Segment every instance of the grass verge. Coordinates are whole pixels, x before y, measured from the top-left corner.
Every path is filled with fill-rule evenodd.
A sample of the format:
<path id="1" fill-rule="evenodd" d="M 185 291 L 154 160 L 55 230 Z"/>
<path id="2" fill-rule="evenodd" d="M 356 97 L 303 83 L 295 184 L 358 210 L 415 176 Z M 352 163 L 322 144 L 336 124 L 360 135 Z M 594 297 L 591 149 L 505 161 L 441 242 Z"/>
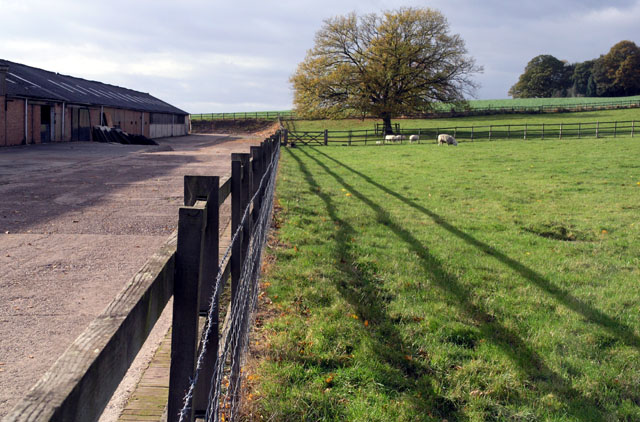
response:
<path id="1" fill-rule="evenodd" d="M 605 147 L 602 139 L 465 144 L 457 148 L 422 145 L 283 149 L 277 192 L 279 203 L 277 242 L 270 252 L 275 263 L 268 274 L 265 318 L 260 325 L 263 358 L 249 378 L 250 398 L 258 419 L 281 421 L 505 421 L 573 421 L 640 420 L 640 304 L 639 275 L 640 143 L 627 137 Z"/>

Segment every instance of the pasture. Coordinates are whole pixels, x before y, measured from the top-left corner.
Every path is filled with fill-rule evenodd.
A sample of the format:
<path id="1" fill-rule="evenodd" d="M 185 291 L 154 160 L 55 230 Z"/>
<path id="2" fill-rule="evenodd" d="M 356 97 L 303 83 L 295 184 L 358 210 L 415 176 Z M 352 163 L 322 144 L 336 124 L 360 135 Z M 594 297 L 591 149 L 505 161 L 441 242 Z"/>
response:
<path id="1" fill-rule="evenodd" d="M 501 114 L 481 116 L 429 119 L 394 119 L 393 123 L 399 123 L 401 130 L 425 128 L 444 128 L 497 125 L 552 124 L 566 123 L 607 122 L 640 120 L 640 109 L 621 109 L 619 110 L 604 110 L 588 112 L 558 113 L 530 114 Z M 288 129 L 298 131 L 347 130 L 372 130 L 376 123 L 383 123 L 380 119 L 346 119 L 342 120 L 300 120 L 284 122 Z"/>
<path id="2" fill-rule="evenodd" d="M 469 105 L 471 109 L 501 108 L 519 107 L 548 107 L 552 106 L 563 107 L 568 107 L 586 105 L 609 104 L 613 104 L 625 102 L 631 102 L 640 100 L 640 96 L 630 96 L 626 97 L 572 97 L 550 98 L 525 98 L 503 99 L 479 100 L 470 100 Z M 444 103 L 439 109 L 449 109 Z"/>
<path id="3" fill-rule="evenodd" d="M 525 111 L 554 113 L 561 109 L 568 111 L 577 107 L 586 109 L 603 107 L 625 107 L 639 102 L 640 96 L 630 96 L 626 97 L 579 97 L 557 98 L 532 98 L 510 99 L 468 100 L 468 110 L 481 110 L 491 114 L 501 110 L 505 112 L 516 111 L 521 112 Z M 273 111 L 235 112 L 201 113 L 190 114 L 191 120 L 225 120 L 248 119 L 260 119 L 295 118 L 295 111 L 289 110 Z M 446 112 L 451 111 L 452 107 L 462 111 L 460 107 L 445 103 L 437 103 L 434 107 L 434 112 Z"/>
<path id="4" fill-rule="evenodd" d="M 255 367 L 248 375 L 247 412 L 276 421 L 539 421 L 640 420 L 640 240 L 640 162 L 640 141 L 624 137 L 613 142 L 600 139 L 485 143 L 465 143 L 453 148 L 430 145 L 395 145 L 382 147 L 304 147 L 283 149 L 277 189 L 277 231 L 270 252 L 272 262 L 263 281 L 266 292 L 254 341 Z"/>

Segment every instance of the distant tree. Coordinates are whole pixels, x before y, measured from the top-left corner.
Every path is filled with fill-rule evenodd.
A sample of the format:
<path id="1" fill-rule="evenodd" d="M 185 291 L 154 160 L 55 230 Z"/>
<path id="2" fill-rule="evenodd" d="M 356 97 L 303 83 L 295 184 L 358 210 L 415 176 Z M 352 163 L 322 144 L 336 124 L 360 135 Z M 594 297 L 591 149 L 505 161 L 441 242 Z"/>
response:
<path id="1" fill-rule="evenodd" d="M 621 41 L 613 46 L 607 54 L 599 58 L 594 65 L 593 73 L 597 89 L 598 96 L 627 96 L 640 94 L 640 48 L 634 43 L 630 41 Z"/>
<path id="2" fill-rule="evenodd" d="M 591 84 L 590 89 L 594 96 L 600 97 L 605 96 L 614 96 L 614 90 L 613 83 L 609 77 L 603 59 L 602 54 L 598 59 L 594 60 L 594 64 L 592 70 Z"/>
<path id="3" fill-rule="evenodd" d="M 593 74 L 591 74 L 588 79 L 587 87 L 585 92 L 585 96 L 588 97 L 595 97 L 598 95 L 597 92 L 597 85 L 595 81 L 595 78 Z"/>
<path id="4" fill-rule="evenodd" d="M 566 95 L 566 91 L 570 84 L 570 78 L 572 67 L 551 55 L 540 55 L 533 58 L 527 65 L 524 72 L 519 78 L 518 82 L 509 89 L 508 94 L 514 98 L 543 98 Z"/>
<path id="5" fill-rule="evenodd" d="M 587 61 L 575 64 L 574 70 L 571 77 L 573 84 L 573 89 L 575 96 L 588 96 L 595 96 L 595 89 L 593 89 L 593 92 L 589 95 L 589 88 L 590 80 L 593 85 L 592 73 L 595 60 Z"/>
<path id="6" fill-rule="evenodd" d="M 472 94 L 477 85 L 471 79 L 471 75 L 482 70 L 467 53 L 464 42 L 458 34 L 450 34 L 447 20 L 440 12 L 429 9 L 401 8 L 381 15 L 371 14 L 359 17 L 354 13 L 325 20 L 321 29 L 317 32 L 314 45 L 291 78 L 294 90 L 294 104 L 296 112 L 303 116 L 338 118 L 356 111 L 381 118 L 384 123 L 385 133 L 392 133 L 391 118 L 401 115 L 430 110 L 435 102 L 464 102 L 464 94 Z"/>

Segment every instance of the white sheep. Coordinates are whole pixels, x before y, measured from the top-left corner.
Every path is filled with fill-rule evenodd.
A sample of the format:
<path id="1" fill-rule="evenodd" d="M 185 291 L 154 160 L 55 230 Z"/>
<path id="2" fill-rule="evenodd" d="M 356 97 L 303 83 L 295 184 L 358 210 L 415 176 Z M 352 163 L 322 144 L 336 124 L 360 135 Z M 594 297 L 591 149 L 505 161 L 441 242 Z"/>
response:
<path id="1" fill-rule="evenodd" d="M 450 145 L 457 146 L 458 144 L 456 140 L 453 136 L 446 134 L 439 134 L 437 140 L 438 138 L 438 144 L 439 146 L 445 144 Z"/>
<path id="2" fill-rule="evenodd" d="M 395 140 L 395 136 L 397 135 L 389 134 L 391 135 L 386 135 L 384 139 L 385 141 L 385 143 L 392 142 L 396 141 Z"/>
<path id="3" fill-rule="evenodd" d="M 410 143 L 417 142 L 419 141 L 419 135 L 410 135 L 409 138 Z"/>
<path id="4" fill-rule="evenodd" d="M 399 142 L 401 142 L 407 138 L 403 135 L 395 135 L 395 137 L 394 141 Z"/>

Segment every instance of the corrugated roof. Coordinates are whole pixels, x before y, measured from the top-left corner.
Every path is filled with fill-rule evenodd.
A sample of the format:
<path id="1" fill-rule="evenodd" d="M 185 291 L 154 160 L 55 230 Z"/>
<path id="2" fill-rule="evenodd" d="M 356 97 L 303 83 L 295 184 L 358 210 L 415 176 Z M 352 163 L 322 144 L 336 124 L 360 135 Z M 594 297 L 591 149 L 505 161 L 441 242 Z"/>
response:
<path id="1" fill-rule="evenodd" d="M 14 96 L 62 101 L 72 103 L 105 106 L 151 112 L 178 114 L 189 114 L 173 106 L 148 94 L 121 87 L 60 74 L 0 59 L 0 63 L 9 66 L 7 77 L 7 95 Z"/>

